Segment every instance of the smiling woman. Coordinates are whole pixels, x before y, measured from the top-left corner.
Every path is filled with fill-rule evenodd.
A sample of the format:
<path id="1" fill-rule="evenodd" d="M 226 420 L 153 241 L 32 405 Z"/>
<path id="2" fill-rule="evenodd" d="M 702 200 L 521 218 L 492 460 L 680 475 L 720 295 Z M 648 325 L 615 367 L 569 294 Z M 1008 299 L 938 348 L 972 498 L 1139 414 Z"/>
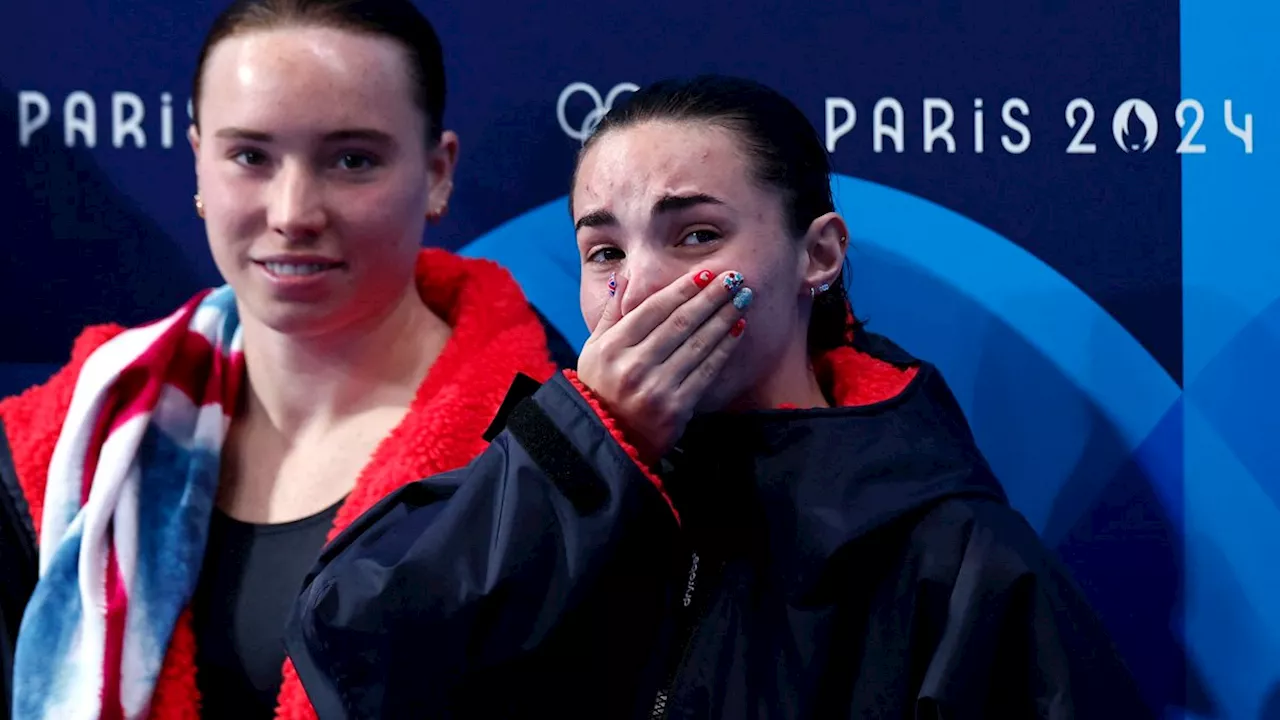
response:
<path id="1" fill-rule="evenodd" d="M 358 338 L 377 342 L 380 326 L 395 335 L 408 328 L 430 338 L 439 322 L 418 298 L 408 272 L 419 249 L 425 218 L 447 206 L 458 141 L 412 99 L 433 91 L 416 89 L 401 45 L 381 35 L 323 26 L 302 27 L 267 25 L 256 32 L 234 34 L 215 44 L 205 56 L 198 92 L 197 116 L 190 132 L 212 252 L 220 271 L 237 293 L 249 336 L 323 332 L 341 345 Z"/>
<path id="2" fill-rule="evenodd" d="M 323 543 L 396 487 L 467 464 L 485 445 L 484 433 L 518 373 L 545 380 L 553 371 L 544 326 L 507 273 L 492 263 L 421 248 L 425 224 L 447 211 L 459 141 L 443 124 L 445 88 L 441 46 L 432 27 L 409 0 L 239 0 L 216 19 L 199 57 L 190 137 L 198 188 L 194 209 L 205 220 L 210 250 L 227 285 L 200 293 L 172 315 L 139 328 L 91 327 L 76 342 L 70 363 L 44 385 L 0 403 L 0 460 L 0 513 L 17 531 L 4 535 L 3 566 L 21 568 L 4 582 L 24 590 L 2 596 L 0 629 L 21 619 L 13 662 L 13 712 L 21 718 L 132 717 L 306 717 L 314 711 L 285 658 L 282 636 L 288 609 Z M 14 639 L 0 636 L 0 652 Z"/>

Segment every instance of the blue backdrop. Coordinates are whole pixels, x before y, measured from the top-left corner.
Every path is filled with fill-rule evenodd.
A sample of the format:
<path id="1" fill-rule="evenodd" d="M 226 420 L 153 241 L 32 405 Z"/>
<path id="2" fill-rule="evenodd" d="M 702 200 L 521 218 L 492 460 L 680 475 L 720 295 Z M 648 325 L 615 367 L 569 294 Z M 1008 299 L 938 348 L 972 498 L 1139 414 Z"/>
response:
<path id="1" fill-rule="evenodd" d="M 578 266 L 564 196 L 578 141 L 612 99 L 663 75 L 718 71 L 749 75 L 786 91 L 824 134 L 837 171 L 835 196 L 853 231 L 851 294 L 870 327 L 942 366 L 1015 503 L 1062 555 L 1106 620 L 1153 704 L 1170 718 L 1280 718 L 1280 458 L 1272 448 L 1280 433 L 1280 236 L 1263 205 L 1280 198 L 1280 158 L 1274 126 L 1280 115 L 1280 6 L 1268 0 L 1045 0 L 1033 3 L 874 0 L 708 3 L 674 0 L 624 3 L 477 1 L 421 4 L 443 36 L 451 86 L 446 121 L 462 138 L 461 164 L 448 220 L 431 230 L 427 242 L 498 260 L 510 267 L 535 303 L 575 345 L 585 338 L 576 298 Z M 199 42 L 221 3 L 159 0 L 49 0 L 8 6 L 0 30 L 0 191 L 8 231 L 0 237 L 0 394 L 40 381 L 66 358 L 73 335 L 87 322 L 143 322 L 170 311 L 200 287 L 219 282 L 191 203 L 195 174 L 184 136 L 189 83 Z"/>

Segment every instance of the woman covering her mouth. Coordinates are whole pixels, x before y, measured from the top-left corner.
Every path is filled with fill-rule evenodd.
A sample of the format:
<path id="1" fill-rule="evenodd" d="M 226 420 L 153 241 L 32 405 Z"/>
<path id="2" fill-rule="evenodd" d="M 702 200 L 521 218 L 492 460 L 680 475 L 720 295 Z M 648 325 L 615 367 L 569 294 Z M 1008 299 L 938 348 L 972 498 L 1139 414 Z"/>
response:
<path id="1" fill-rule="evenodd" d="M 460 141 L 443 124 L 445 77 L 440 40 L 410 0 L 239 0 L 217 18 L 202 50 L 193 88 L 195 119 L 188 132 L 197 170 L 194 209 L 204 219 L 212 255 L 227 285 L 199 294 L 169 316 L 143 327 L 91 326 L 75 342 L 70 363 L 45 384 L 0 403 L 0 651 L 0 668 L 13 667 L 12 707 L 15 718 L 300 718 L 315 714 L 286 658 L 282 638 L 289 608 L 323 544 L 388 493 L 411 481 L 463 466 L 485 447 L 485 431 L 518 373 L 544 380 L 554 372 L 544 326 L 509 275 L 497 265 L 421 248 L 425 222 L 445 215 Z M 11 706 L 7 683 L 0 680 L 0 703 Z"/>

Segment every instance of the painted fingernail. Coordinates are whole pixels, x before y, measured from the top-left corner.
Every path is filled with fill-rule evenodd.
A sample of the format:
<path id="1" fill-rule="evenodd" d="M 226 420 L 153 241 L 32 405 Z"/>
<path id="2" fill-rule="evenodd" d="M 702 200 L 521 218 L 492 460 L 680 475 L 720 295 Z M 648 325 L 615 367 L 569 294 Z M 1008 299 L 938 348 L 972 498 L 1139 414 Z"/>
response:
<path id="1" fill-rule="evenodd" d="M 740 336 L 744 332 L 747 322 L 746 318 L 739 318 L 735 324 L 730 328 L 730 335 L 735 338 Z"/>
<path id="2" fill-rule="evenodd" d="M 693 281 L 698 288 L 701 289 L 706 288 L 711 282 L 714 276 L 709 270 L 703 270 L 694 275 Z"/>
<path id="3" fill-rule="evenodd" d="M 616 295 L 617 285 L 616 277 L 616 273 L 611 273 L 609 277 L 608 286 L 609 292 L 609 296 L 612 297 Z"/>
<path id="4" fill-rule="evenodd" d="M 741 273 L 735 272 L 730 272 L 724 277 L 723 284 L 730 293 L 736 293 L 743 283 L 744 279 Z"/>
<path id="5" fill-rule="evenodd" d="M 740 311 L 746 310 L 753 300 L 753 291 L 749 288 L 744 287 L 735 294 L 732 301 L 733 305 Z"/>

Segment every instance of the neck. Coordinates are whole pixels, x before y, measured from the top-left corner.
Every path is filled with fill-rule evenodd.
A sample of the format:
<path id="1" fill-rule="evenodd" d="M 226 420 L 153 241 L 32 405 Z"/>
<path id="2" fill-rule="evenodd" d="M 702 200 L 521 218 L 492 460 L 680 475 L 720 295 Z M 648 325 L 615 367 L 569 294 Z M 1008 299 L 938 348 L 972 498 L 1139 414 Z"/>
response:
<path id="1" fill-rule="evenodd" d="M 753 387 L 749 393 L 734 404 L 734 409 L 770 409 L 786 406 L 800 408 L 829 407 L 831 404 L 818 381 L 808 354 L 807 337 L 802 336 L 788 344 L 788 348 L 770 373 Z"/>
<path id="2" fill-rule="evenodd" d="M 248 394 L 244 412 L 260 415 L 287 438 L 309 430 L 322 431 L 343 419 L 374 408 L 387 406 L 408 407 L 425 375 L 447 341 L 451 331 L 446 322 L 434 314 L 420 299 L 412 284 L 390 311 L 322 334 L 303 337 L 281 334 L 243 315 L 244 349 Z"/>

